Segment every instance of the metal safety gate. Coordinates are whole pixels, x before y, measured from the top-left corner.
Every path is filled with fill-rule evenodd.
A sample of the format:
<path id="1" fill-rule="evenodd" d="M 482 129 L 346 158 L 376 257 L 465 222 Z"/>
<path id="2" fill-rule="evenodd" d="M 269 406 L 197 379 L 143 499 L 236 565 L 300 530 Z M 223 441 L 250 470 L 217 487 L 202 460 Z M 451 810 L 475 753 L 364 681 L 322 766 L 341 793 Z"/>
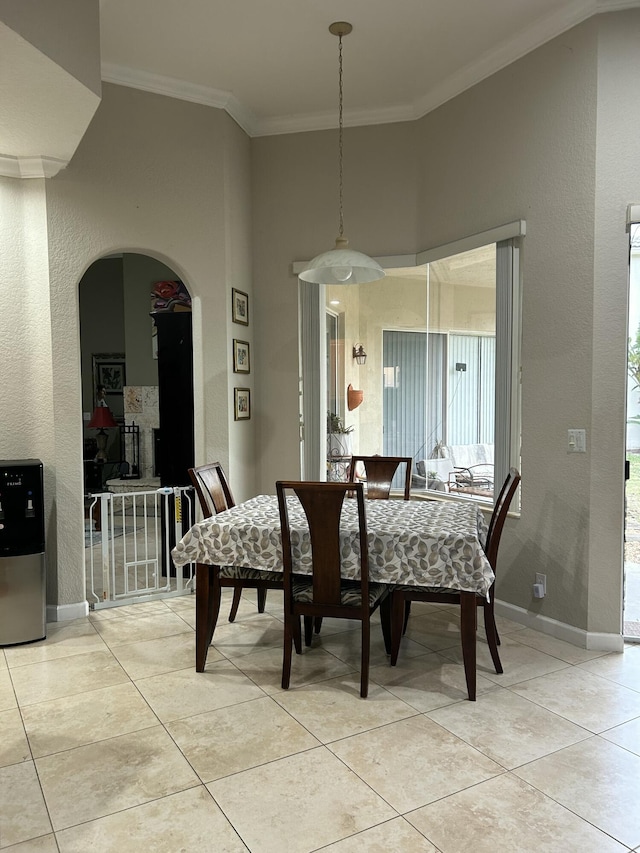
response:
<path id="1" fill-rule="evenodd" d="M 88 602 L 91 610 L 186 594 L 194 590 L 195 563 L 176 569 L 171 558 L 171 550 L 195 520 L 194 493 L 192 487 L 164 487 L 157 490 L 120 493 L 106 492 L 90 495 L 85 498 L 85 582 Z"/>

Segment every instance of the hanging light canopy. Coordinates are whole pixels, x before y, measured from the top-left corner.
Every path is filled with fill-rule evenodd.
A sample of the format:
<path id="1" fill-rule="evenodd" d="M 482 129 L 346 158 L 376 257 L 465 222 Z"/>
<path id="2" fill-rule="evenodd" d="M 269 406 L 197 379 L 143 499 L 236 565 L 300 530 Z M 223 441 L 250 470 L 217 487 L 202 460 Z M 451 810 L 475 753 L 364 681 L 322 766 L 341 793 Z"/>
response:
<path id="1" fill-rule="evenodd" d="M 317 284 L 355 284 L 372 282 L 383 278 L 385 273 L 381 266 L 373 259 L 362 253 L 349 249 L 349 243 L 344 235 L 343 218 L 343 81 L 342 58 L 342 38 L 352 32 L 352 24 L 345 22 L 335 22 L 329 26 L 329 32 L 339 37 L 339 231 L 335 248 L 316 256 L 309 264 L 308 268 L 299 274 L 299 278 L 304 281 Z"/>

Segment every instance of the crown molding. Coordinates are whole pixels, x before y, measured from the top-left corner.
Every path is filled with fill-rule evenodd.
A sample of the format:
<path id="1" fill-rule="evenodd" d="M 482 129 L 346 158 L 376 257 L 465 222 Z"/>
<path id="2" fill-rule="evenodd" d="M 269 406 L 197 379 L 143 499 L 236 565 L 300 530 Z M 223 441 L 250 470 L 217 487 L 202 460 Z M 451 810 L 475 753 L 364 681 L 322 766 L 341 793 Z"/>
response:
<path id="1" fill-rule="evenodd" d="M 257 126 L 257 136 L 265 136 L 301 132 L 324 130 L 336 130 L 338 122 L 336 111 L 292 116 L 276 117 L 260 120 Z M 390 107 L 349 110 L 344 109 L 344 127 L 351 127 L 411 121 L 417 118 L 414 105 L 405 104 Z"/>
<path id="2" fill-rule="evenodd" d="M 574 0 L 531 26 L 514 38 L 482 56 L 434 87 L 422 97 L 412 103 L 380 108 L 344 110 L 344 126 L 363 126 L 416 120 L 549 41 L 597 14 L 617 12 L 640 7 L 640 0 Z M 250 137 L 254 137 L 333 129 L 338 125 L 335 112 L 312 113 L 282 116 L 260 119 L 230 92 L 109 63 L 102 63 L 102 78 L 104 82 L 117 84 L 225 110 Z"/>
<path id="3" fill-rule="evenodd" d="M 575 0 L 572 4 L 564 7 L 542 19 L 514 38 L 504 43 L 493 51 L 485 53 L 479 60 L 464 67 L 434 88 L 415 104 L 416 118 L 420 118 L 495 73 L 499 71 L 572 28 L 597 14 L 620 11 L 640 7 L 640 0 L 579 0 Z"/>
<path id="4" fill-rule="evenodd" d="M 225 110 L 249 136 L 256 136 L 257 120 L 253 113 L 241 104 L 230 92 L 161 75 L 108 63 L 102 63 L 101 75 L 104 82 L 120 85 Z"/>
<path id="5" fill-rule="evenodd" d="M 0 154 L 0 176 L 22 179 L 37 178 L 51 178 L 67 166 L 69 161 L 45 156 L 14 157 Z"/>

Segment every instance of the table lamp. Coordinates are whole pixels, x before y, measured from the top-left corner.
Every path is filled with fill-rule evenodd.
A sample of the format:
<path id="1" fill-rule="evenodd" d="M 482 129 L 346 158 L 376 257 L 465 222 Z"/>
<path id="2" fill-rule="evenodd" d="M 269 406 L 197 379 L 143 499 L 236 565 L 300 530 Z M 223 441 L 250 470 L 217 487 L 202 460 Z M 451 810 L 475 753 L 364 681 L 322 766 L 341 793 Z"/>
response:
<path id="1" fill-rule="evenodd" d="M 91 419 L 87 425 L 90 428 L 95 428 L 99 429 L 96 438 L 98 450 L 94 460 L 96 462 L 103 463 L 107 462 L 106 447 L 108 436 L 104 428 L 112 428 L 118 426 L 112 415 L 110 409 L 106 406 L 97 406 L 94 410 Z"/>

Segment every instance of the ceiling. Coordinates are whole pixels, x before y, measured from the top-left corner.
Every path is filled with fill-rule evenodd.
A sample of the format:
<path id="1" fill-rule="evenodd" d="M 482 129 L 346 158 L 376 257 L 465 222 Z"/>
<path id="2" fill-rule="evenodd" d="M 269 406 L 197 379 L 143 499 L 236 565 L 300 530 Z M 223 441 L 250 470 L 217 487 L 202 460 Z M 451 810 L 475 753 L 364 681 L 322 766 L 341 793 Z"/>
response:
<path id="1" fill-rule="evenodd" d="M 337 125 L 338 81 L 338 39 L 328 33 L 328 24 L 341 19 L 353 24 L 353 32 L 343 39 L 345 125 L 364 125 L 416 119 L 535 48 L 596 13 L 640 6 L 640 0 L 437 0 L 157 0 L 100 0 L 102 79 L 226 109 L 250 136 L 330 128 Z"/>

